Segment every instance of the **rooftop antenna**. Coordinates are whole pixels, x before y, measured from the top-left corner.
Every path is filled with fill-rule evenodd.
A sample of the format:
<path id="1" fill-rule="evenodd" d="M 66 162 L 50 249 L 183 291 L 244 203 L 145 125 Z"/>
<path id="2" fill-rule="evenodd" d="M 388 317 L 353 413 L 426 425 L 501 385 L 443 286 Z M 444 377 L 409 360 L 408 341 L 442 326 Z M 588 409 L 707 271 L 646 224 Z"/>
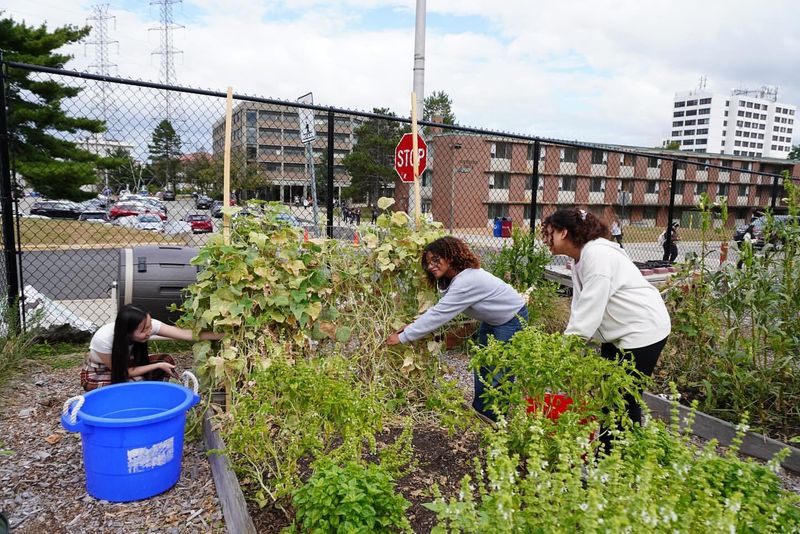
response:
<path id="1" fill-rule="evenodd" d="M 704 91 L 706 88 L 707 81 L 707 77 L 703 75 L 700 78 L 698 87 L 700 91 Z"/>
<path id="2" fill-rule="evenodd" d="M 109 61 L 109 45 L 116 44 L 119 53 L 119 42 L 115 40 L 109 40 L 107 21 L 111 20 L 115 21 L 115 17 L 108 14 L 109 4 L 97 4 L 92 6 L 92 15 L 86 19 L 91 26 L 91 40 L 83 43 L 87 46 L 95 46 L 95 62 L 88 67 L 97 74 L 104 76 L 110 76 L 112 69 L 116 69 L 117 65 Z M 102 82 L 98 85 L 100 89 L 100 109 L 101 117 L 108 129 L 108 121 L 107 84 Z M 98 137 L 103 135 L 98 133 Z"/>
<path id="3" fill-rule="evenodd" d="M 175 81 L 175 69 L 173 56 L 184 52 L 174 49 L 173 42 L 173 30 L 183 28 L 183 26 L 174 23 L 172 6 L 177 3 L 181 3 L 183 0 L 151 0 L 149 5 L 158 5 L 160 12 L 160 26 L 156 28 L 150 28 L 150 30 L 156 30 L 161 32 L 161 40 L 159 49 L 151 53 L 151 55 L 161 55 L 160 75 L 161 83 L 168 85 L 173 85 Z M 164 90 L 164 118 L 171 122 L 171 100 L 172 96 L 170 91 Z"/>

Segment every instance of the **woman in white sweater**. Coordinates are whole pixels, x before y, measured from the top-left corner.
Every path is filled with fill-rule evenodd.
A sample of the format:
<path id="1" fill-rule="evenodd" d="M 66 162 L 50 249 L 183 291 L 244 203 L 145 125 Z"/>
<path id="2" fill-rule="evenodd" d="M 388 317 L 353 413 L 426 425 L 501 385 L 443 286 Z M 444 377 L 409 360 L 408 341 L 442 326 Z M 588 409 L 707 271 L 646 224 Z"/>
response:
<path id="1" fill-rule="evenodd" d="M 411 342 L 421 338 L 447 323 L 461 313 L 480 321 L 478 344 L 486 345 L 489 334 L 500 341 L 507 341 L 522 328 L 520 318 L 528 320 L 527 308 L 521 295 L 511 286 L 480 267 L 480 262 L 464 242 L 454 237 L 447 236 L 429 243 L 423 250 L 421 262 L 429 284 L 439 290 L 442 298 L 411 324 L 393 334 L 384 342 L 388 345 Z M 496 385 L 503 373 L 492 368 L 485 367 L 480 369 L 480 376 L 474 372 L 474 394 L 473 407 L 484 416 L 496 421 L 496 414 L 486 406 L 483 398 L 485 381 Z"/>
<path id="2" fill-rule="evenodd" d="M 552 253 L 566 255 L 574 260 L 572 271 L 573 294 L 570 319 L 565 332 L 601 343 L 601 355 L 608 359 L 632 358 L 638 371 L 647 376 L 651 376 L 671 329 L 670 317 L 658 290 L 648 282 L 619 245 L 607 239 L 609 232 L 608 227 L 594 215 L 578 209 L 566 209 L 555 212 L 543 220 L 543 236 Z M 628 414 L 634 423 L 641 423 L 641 407 L 631 398 L 627 399 Z"/>

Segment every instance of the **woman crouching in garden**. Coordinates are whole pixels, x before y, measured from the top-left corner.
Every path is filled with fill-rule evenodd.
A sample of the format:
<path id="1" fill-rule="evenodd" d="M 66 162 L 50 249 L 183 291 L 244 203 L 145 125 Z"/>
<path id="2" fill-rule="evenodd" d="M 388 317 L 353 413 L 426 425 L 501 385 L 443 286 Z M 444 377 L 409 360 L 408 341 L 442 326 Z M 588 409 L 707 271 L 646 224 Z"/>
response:
<path id="1" fill-rule="evenodd" d="M 426 274 L 428 283 L 439 291 L 441 296 L 438 302 L 412 323 L 390 336 L 385 342 L 388 346 L 417 340 L 439 328 L 463 312 L 468 316 L 481 321 L 478 344 L 486 345 L 490 335 L 501 341 L 508 341 L 522 326 L 520 319 L 527 320 L 528 313 L 522 296 L 509 284 L 480 268 L 480 262 L 464 242 L 454 237 L 447 236 L 433 241 L 424 248 L 421 258 L 421 265 Z M 485 381 L 496 386 L 503 374 L 490 367 L 484 367 L 474 374 L 474 409 L 484 416 L 496 421 L 496 414 L 486 406 L 483 397 Z"/>
<path id="2" fill-rule="evenodd" d="M 594 215 L 578 209 L 564 209 L 549 216 L 542 222 L 544 239 L 552 254 L 566 255 L 574 260 L 572 274 L 573 293 L 570 318 L 565 333 L 600 342 L 602 357 L 612 360 L 632 359 L 637 370 L 647 376 L 651 376 L 671 330 L 671 321 L 666 307 L 658 290 L 646 280 L 621 246 L 609 240 L 609 228 Z M 633 423 L 641 424 L 641 407 L 629 394 L 626 398 L 628 415 Z M 601 439 L 608 447 L 610 436 L 605 432 Z"/>
<path id="3" fill-rule="evenodd" d="M 86 392 L 106 385 L 143 380 L 164 380 L 176 376 L 174 359 L 166 354 L 148 354 L 148 340 L 157 335 L 163 337 L 176 340 L 193 341 L 193 331 L 165 324 L 160 321 L 151 318 L 147 312 L 133 305 L 125 305 L 119 312 L 114 323 L 110 323 L 100 327 L 91 339 L 90 348 L 80 375 L 81 385 Z M 222 334 L 203 332 L 199 336 L 200 340 L 221 340 Z"/>

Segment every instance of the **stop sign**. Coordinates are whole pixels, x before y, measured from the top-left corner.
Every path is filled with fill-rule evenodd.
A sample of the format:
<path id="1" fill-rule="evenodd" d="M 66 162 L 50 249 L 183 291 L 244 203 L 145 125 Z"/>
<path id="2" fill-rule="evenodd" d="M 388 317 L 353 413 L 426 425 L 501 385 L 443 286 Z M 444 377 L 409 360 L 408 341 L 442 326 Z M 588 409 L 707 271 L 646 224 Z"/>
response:
<path id="1" fill-rule="evenodd" d="M 413 158 L 413 137 L 411 133 L 405 133 L 397 145 L 395 151 L 395 163 L 394 167 L 402 182 L 414 183 Z M 427 144 L 421 136 L 417 134 L 417 147 L 419 156 L 418 173 L 420 176 L 426 168 L 427 158 Z"/>

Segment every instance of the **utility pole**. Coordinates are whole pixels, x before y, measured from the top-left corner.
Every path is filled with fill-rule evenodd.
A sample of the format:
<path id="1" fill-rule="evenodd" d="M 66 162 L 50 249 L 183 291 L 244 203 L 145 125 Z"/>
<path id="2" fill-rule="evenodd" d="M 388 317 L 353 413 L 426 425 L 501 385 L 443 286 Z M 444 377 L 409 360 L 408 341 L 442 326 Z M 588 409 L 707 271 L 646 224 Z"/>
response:
<path id="1" fill-rule="evenodd" d="M 424 74 L 425 52 L 425 37 L 426 15 L 426 0 L 416 0 L 415 44 L 414 53 L 413 78 L 413 90 L 416 95 L 416 101 L 417 113 L 423 116 L 424 92 Z"/>

